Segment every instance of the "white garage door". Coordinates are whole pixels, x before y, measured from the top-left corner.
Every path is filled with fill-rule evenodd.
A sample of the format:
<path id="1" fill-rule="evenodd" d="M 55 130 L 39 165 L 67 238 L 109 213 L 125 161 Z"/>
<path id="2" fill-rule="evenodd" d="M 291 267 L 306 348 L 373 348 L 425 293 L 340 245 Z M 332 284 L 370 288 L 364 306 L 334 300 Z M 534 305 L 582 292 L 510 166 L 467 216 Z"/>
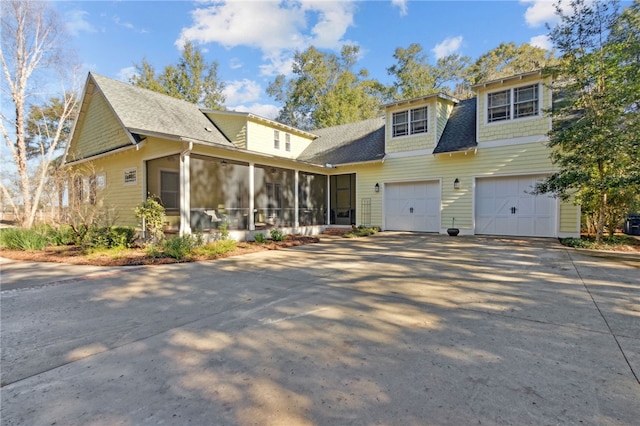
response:
<path id="1" fill-rule="evenodd" d="M 429 232 L 439 232 L 440 228 L 440 185 L 438 181 L 432 182 L 389 183 L 385 187 L 385 229 L 390 230 Z"/>
<path id="2" fill-rule="evenodd" d="M 530 194 L 537 181 L 543 180 L 545 176 L 540 175 L 536 176 L 525 176 L 478 179 L 476 185 L 476 234 L 520 236 L 552 237 L 556 235 L 555 229 L 556 217 L 556 200 L 547 194 L 537 195 Z"/>

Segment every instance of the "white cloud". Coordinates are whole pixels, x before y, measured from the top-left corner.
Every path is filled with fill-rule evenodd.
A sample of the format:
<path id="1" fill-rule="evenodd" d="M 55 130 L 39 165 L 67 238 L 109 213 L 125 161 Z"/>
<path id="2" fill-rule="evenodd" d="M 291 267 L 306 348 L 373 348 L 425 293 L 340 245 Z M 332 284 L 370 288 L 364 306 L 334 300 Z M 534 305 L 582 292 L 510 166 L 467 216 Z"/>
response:
<path id="1" fill-rule="evenodd" d="M 353 25 L 353 19 L 355 12 L 355 3 L 350 1 L 299 0 L 280 1 L 263 1 L 247 3 L 240 1 L 209 0 L 198 2 L 199 6 L 191 12 L 192 25 L 183 29 L 175 45 L 181 48 L 188 39 L 201 44 L 218 43 L 229 49 L 239 45 L 259 49 L 266 61 L 271 62 L 270 70 L 279 69 L 283 54 L 305 49 L 311 45 L 321 49 L 340 49 L 347 41 L 342 38 L 349 27 Z"/>
<path id="2" fill-rule="evenodd" d="M 81 32 L 89 33 L 93 33 L 97 32 L 96 28 L 91 24 L 86 19 L 89 14 L 88 12 L 81 10 L 72 10 L 65 13 L 65 22 L 68 32 L 73 36 L 78 36 Z"/>
<path id="3" fill-rule="evenodd" d="M 255 103 L 247 106 L 243 105 L 239 105 L 234 107 L 229 107 L 230 110 L 241 112 L 248 112 L 269 119 L 274 120 L 278 115 L 280 109 L 277 105 Z"/>
<path id="4" fill-rule="evenodd" d="M 551 41 L 547 35 L 539 35 L 531 38 L 529 42 L 530 45 L 544 49 L 549 50 L 549 51 L 553 49 L 553 45 Z"/>
<path id="5" fill-rule="evenodd" d="M 400 10 L 400 15 L 402 16 L 406 16 L 408 12 L 407 0 L 392 0 L 392 5 L 399 8 Z"/>
<path id="6" fill-rule="evenodd" d="M 128 82 L 129 82 L 130 78 L 137 74 L 134 66 L 130 66 L 132 67 L 128 67 L 120 69 L 117 74 L 117 79 L 121 81 Z"/>
<path id="7" fill-rule="evenodd" d="M 461 35 L 456 37 L 451 37 L 447 38 L 440 43 L 435 46 L 432 50 L 437 60 L 441 58 L 451 54 L 458 50 L 462 44 L 463 38 Z"/>
<path id="8" fill-rule="evenodd" d="M 520 0 L 521 4 L 529 5 L 525 13 L 525 20 L 528 26 L 533 28 L 540 27 L 546 24 L 553 25 L 559 22 L 559 18 L 556 14 L 556 7 L 555 9 L 556 0 Z M 560 6 L 563 13 L 570 13 L 571 9 L 570 2 L 569 0 L 561 0 Z M 586 3 L 591 3 L 593 0 L 587 0 Z"/>
<path id="9" fill-rule="evenodd" d="M 255 101 L 260 97 L 262 90 L 260 84 L 254 81 L 246 79 L 243 80 L 227 81 L 223 90 L 226 99 L 226 103 L 230 105 Z"/>

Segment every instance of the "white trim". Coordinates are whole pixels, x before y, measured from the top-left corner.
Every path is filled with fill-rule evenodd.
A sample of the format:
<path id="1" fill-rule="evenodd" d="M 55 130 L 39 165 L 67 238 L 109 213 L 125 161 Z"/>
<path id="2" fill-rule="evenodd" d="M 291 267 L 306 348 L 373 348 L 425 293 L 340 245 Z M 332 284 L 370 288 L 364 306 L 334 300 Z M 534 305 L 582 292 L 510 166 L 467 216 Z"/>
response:
<path id="1" fill-rule="evenodd" d="M 545 135 L 535 135 L 533 136 L 529 136 L 506 139 L 486 141 L 487 142 L 479 142 L 477 148 L 481 149 L 484 148 L 489 148 L 502 147 L 516 145 L 535 143 L 545 143 L 549 141 L 549 138 Z"/>
<path id="2" fill-rule="evenodd" d="M 484 118 L 483 122 L 485 126 L 489 126 L 517 122 L 523 122 L 527 120 L 544 118 L 543 109 L 543 99 L 544 95 L 543 91 L 542 82 L 530 82 L 530 83 L 498 88 L 484 93 Z M 537 114 L 533 115 L 515 118 L 514 116 L 515 112 L 515 89 L 516 89 L 529 86 L 538 86 L 538 109 Z M 509 118 L 507 119 L 488 122 L 488 97 L 490 94 L 509 91 Z"/>
<path id="3" fill-rule="evenodd" d="M 392 140 L 399 140 L 403 138 L 411 137 L 415 137 L 419 135 L 428 135 L 431 130 L 431 118 L 430 120 L 431 107 L 428 103 L 423 105 L 406 108 L 390 112 L 391 123 L 390 130 L 390 135 Z M 426 131 L 413 133 L 411 132 L 412 118 L 412 112 L 419 109 L 426 109 L 425 115 L 426 127 Z M 394 136 L 394 123 L 393 118 L 395 114 L 399 114 L 407 111 L 407 134 L 396 136 Z"/>
<path id="4" fill-rule="evenodd" d="M 427 149 L 408 151 L 404 151 L 393 153 L 388 153 L 385 155 L 385 159 L 393 159 L 411 157 L 432 155 L 434 148 Z"/>

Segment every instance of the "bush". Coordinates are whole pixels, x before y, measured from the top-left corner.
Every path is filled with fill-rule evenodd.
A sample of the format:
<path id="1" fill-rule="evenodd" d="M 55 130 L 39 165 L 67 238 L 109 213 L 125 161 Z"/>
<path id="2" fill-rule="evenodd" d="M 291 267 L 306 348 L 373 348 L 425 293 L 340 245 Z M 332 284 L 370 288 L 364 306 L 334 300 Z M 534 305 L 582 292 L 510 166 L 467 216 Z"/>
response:
<path id="1" fill-rule="evenodd" d="M 165 255 L 176 259 L 179 261 L 186 259 L 191 255 L 194 248 L 198 247 L 198 238 L 190 235 L 184 235 L 182 236 L 177 236 L 164 241 L 163 248 Z"/>
<path id="2" fill-rule="evenodd" d="M 369 227 L 359 226 L 344 234 L 345 239 L 346 238 L 353 238 L 362 237 L 366 236 L 373 235 L 380 231 L 380 228 L 376 227 Z"/>
<path id="3" fill-rule="evenodd" d="M 257 233 L 254 237 L 254 241 L 258 243 L 262 244 L 266 242 L 266 236 L 262 233 Z"/>
<path id="4" fill-rule="evenodd" d="M 274 241 L 284 241 L 286 238 L 286 236 L 281 230 L 277 229 L 273 229 L 270 231 L 271 239 Z"/>
<path id="5" fill-rule="evenodd" d="M 50 244 L 46 236 L 34 229 L 7 228 L 0 230 L 0 247 L 7 249 L 14 250 L 30 251 L 43 250 Z"/>
<path id="6" fill-rule="evenodd" d="M 237 247 L 236 241 L 232 240 L 220 240 L 195 249 L 192 251 L 196 254 L 204 256 L 218 256 L 226 253 L 233 250 Z"/>
<path id="7" fill-rule="evenodd" d="M 149 193 L 147 199 L 140 205 L 134 209 L 136 217 L 141 220 L 146 239 L 156 243 L 162 240 L 164 236 L 163 229 L 162 231 L 165 210 L 156 197 Z"/>
<path id="8" fill-rule="evenodd" d="M 135 229 L 130 227 L 92 227 L 84 234 L 82 244 L 90 248 L 129 248 L 135 240 Z"/>

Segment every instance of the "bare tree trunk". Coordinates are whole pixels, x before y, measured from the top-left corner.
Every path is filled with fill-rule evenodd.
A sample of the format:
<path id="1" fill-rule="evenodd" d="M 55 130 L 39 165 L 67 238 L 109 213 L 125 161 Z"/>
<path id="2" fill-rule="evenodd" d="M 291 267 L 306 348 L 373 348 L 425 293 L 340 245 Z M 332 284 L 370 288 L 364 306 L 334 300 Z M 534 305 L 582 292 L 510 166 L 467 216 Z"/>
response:
<path id="1" fill-rule="evenodd" d="M 605 216 L 607 204 L 607 195 L 608 194 L 604 193 L 601 200 L 600 204 L 598 208 L 598 215 L 596 227 L 596 242 L 601 243 L 603 237 L 604 231 L 605 220 Z"/>
<path id="2" fill-rule="evenodd" d="M 2 38 L 0 46 L 0 58 L 3 76 L 6 81 L 15 110 L 15 117 L 10 117 L 1 112 L 0 129 L 12 156 L 19 182 L 19 199 L 12 199 L 12 206 L 19 211 L 22 225 L 29 228 L 34 222 L 43 189 L 54 153 L 59 147 L 62 137 L 62 129 L 75 108 L 77 96 L 63 93 L 64 110 L 59 120 L 58 129 L 51 134 L 46 146 L 41 144 L 40 169 L 33 182 L 30 173 L 30 167 L 26 129 L 28 101 L 35 93 L 35 87 L 30 87 L 29 82 L 34 73 L 40 69 L 51 71 L 64 69 L 67 74 L 69 67 L 63 65 L 67 58 L 61 54 L 61 47 L 65 44 L 60 38 L 64 25 L 47 3 L 33 0 L 3 0 L 1 22 Z M 10 135 L 4 123 L 14 122 L 15 135 Z M 3 193 L 7 195 L 8 191 L 2 186 Z M 61 75 L 60 83 L 66 79 Z"/>

